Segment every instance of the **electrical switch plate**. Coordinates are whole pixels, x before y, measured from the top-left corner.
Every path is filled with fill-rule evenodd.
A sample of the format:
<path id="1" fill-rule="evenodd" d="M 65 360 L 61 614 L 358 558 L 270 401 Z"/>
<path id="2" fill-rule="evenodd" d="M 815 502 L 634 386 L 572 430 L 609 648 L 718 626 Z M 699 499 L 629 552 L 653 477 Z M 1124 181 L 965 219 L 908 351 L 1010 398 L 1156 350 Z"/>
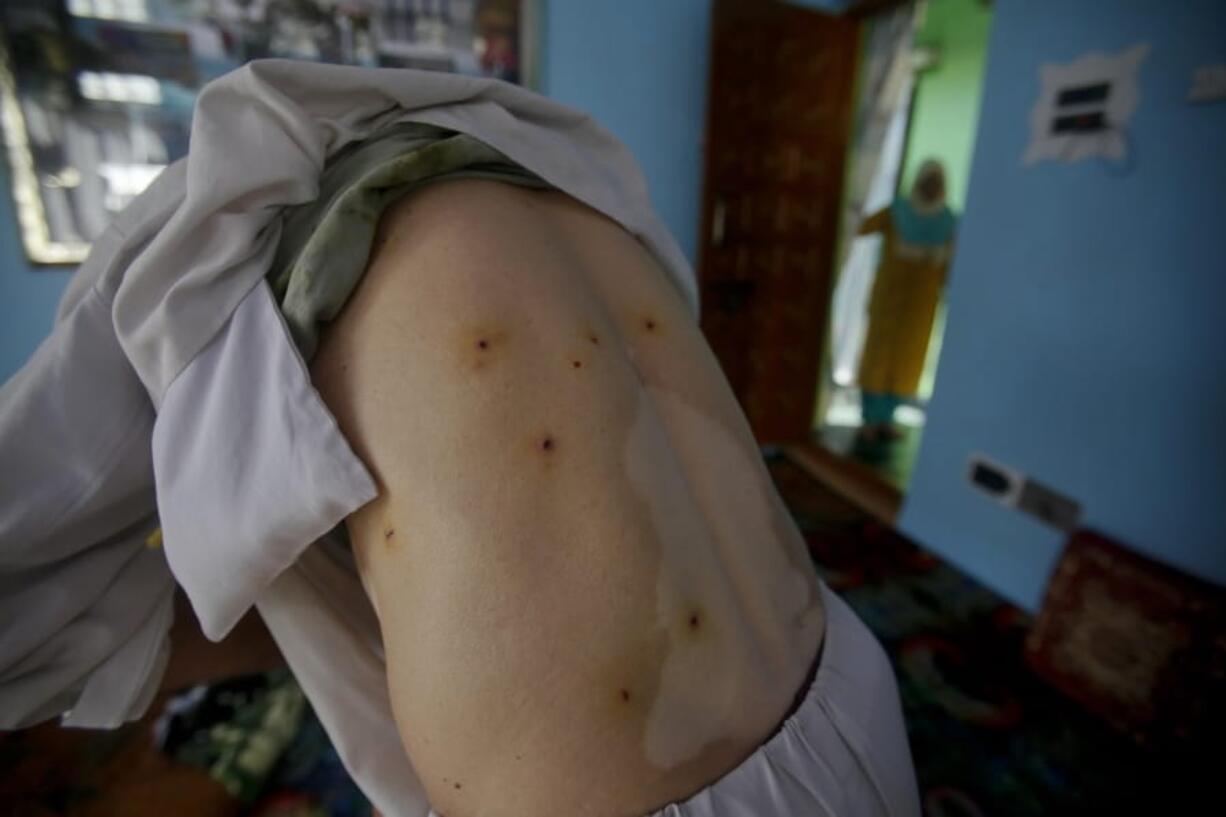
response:
<path id="1" fill-rule="evenodd" d="M 968 463 L 967 478 L 972 485 L 998 502 L 1007 506 L 1015 506 L 1021 494 L 1021 490 L 1025 479 L 1021 473 L 993 461 L 981 454 L 974 454 Z"/>
<path id="2" fill-rule="evenodd" d="M 981 454 L 973 454 L 969 460 L 966 479 L 976 488 L 1004 506 L 1014 508 L 1034 517 L 1045 524 L 1063 531 L 1073 531 L 1080 525 L 1081 507 L 1077 502 L 1068 497 L 1012 468 L 1000 464 Z"/>

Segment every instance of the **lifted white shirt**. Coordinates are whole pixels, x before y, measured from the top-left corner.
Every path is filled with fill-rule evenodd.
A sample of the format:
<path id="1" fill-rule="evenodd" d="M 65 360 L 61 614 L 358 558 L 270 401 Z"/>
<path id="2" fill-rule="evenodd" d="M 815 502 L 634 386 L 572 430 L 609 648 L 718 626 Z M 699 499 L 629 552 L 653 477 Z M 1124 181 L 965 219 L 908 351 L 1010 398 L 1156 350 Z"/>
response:
<path id="1" fill-rule="evenodd" d="M 254 62 L 207 85 L 197 102 L 189 156 L 171 166 L 113 222 L 70 282 L 51 335 L 0 393 L 0 728 L 15 728 L 61 714 L 70 726 L 112 727 L 141 716 L 156 690 L 166 662 L 174 582 L 183 586 L 208 637 L 220 640 L 253 604 L 257 606 L 355 780 L 387 815 L 425 815 L 429 808 L 392 721 L 376 621 L 346 549 L 319 540 L 377 493 L 374 483 L 315 391 L 264 279 L 278 244 L 283 209 L 314 199 L 327 157 L 395 122 L 422 122 L 473 135 L 560 190 L 608 216 L 641 239 L 697 310 L 694 272 L 653 212 L 642 177 L 626 148 L 590 118 L 523 89 L 493 80 L 410 70 L 367 69 L 273 60 Z M 157 550 L 146 542 L 161 521 L 164 546 Z"/>

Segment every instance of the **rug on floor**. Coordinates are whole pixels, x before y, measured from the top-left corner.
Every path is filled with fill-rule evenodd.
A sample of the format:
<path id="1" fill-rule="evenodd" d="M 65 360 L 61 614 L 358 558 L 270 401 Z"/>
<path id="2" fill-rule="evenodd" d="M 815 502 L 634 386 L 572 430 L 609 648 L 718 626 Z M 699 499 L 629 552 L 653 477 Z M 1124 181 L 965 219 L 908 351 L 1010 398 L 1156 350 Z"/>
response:
<path id="1" fill-rule="evenodd" d="M 1201 813 L 1179 806 L 1195 796 L 1186 780 L 1215 781 L 1205 769 L 1220 757 L 1170 759 L 1143 750 L 1037 678 L 1022 662 L 1022 644 L 1031 619 L 977 582 L 872 519 L 784 459 L 771 458 L 770 471 L 806 539 L 820 573 L 877 635 L 892 659 L 899 684 L 926 817 L 1032 817 L 1060 815 Z M 347 774 L 292 676 L 280 671 L 159 696 L 143 720 L 111 732 L 68 731 L 51 724 L 0 736 L 0 804 L 16 817 L 99 817 L 103 815 L 201 817 L 367 817 L 371 808 Z"/>
<path id="2" fill-rule="evenodd" d="M 780 456 L 768 461 L 772 476 L 804 535 L 821 576 L 851 606 L 883 644 L 895 667 L 926 817 L 1172 814 L 1184 813 L 1177 804 L 1195 802 L 1210 758 L 1195 752 L 1176 758 L 1145 750 L 1038 678 L 1024 663 L 1023 645 L 1032 618 L 981 584 L 879 523 Z"/>

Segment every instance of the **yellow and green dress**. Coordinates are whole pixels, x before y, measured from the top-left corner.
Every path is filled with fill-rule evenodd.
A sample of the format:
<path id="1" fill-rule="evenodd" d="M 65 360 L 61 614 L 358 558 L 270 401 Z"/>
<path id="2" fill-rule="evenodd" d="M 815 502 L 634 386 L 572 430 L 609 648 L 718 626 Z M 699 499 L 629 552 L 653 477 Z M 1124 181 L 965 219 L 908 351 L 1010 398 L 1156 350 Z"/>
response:
<path id="1" fill-rule="evenodd" d="M 905 198 L 898 198 L 892 205 L 870 216 L 861 226 L 858 234 L 882 233 L 884 240 L 880 262 L 869 303 L 869 325 L 859 371 L 859 382 L 862 393 L 862 413 L 866 426 L 890 423 L 895 409 L 904 399 L 914 397 L 922 374 L 935 314 L 946 277 L 953 244 L 956 220 L 949 208 L 943 204 L 925 207 Z"/>

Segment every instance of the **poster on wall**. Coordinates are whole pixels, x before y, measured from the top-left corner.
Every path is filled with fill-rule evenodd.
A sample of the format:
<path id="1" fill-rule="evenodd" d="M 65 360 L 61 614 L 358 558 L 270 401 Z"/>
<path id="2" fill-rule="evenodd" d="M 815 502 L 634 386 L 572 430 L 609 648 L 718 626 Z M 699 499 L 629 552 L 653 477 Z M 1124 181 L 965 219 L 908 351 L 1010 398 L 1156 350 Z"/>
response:
<path id="1" fill-rule="evenodd" d="M 1045 63 L 1039 67 L 1040 92 L 1030 113 L 1031 138 L 1023 157 L 1023 163 L 1028 165 L 1047 160 L 1069 163 L 1096 157 L 1122 162 L 1129 157 L 1129 126 L 1140 100 L 1139 72 L 1150 50 L 1149 43 L 1140 43 L 1117 54 L 1088 53 L 1067 64 Z"/>
<path id="2" fill-rule="evenodd" d="M 487 76 L 527 85 L 533 85 L 535 0 L 28 0 L 6 0 L 0 6 L 0 116 L 23 246 L 31 261 L 42 264 L 78 264 L 114 214 L 141 192 L 166 165 L 186 154 L 194 99 L 208 81 L 253 59 L 275 57 L 377 67 L 406 67 Z"/>

